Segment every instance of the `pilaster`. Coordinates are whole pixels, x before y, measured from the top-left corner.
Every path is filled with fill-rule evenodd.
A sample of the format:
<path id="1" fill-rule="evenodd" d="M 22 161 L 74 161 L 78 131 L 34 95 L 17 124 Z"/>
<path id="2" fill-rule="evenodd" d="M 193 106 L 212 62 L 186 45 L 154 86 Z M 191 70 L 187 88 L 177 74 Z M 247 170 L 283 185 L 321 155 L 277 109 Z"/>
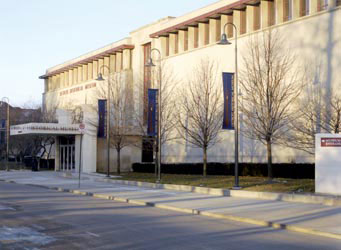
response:
<path id="1" fill-rule="evenodd" d="M 210 43 L 215 43 L 220 40 L 221 36 L 221 23 L 220 19 L 210 19 L 209 22 L 209 32 L 210 34 L 209 39 Z"/>

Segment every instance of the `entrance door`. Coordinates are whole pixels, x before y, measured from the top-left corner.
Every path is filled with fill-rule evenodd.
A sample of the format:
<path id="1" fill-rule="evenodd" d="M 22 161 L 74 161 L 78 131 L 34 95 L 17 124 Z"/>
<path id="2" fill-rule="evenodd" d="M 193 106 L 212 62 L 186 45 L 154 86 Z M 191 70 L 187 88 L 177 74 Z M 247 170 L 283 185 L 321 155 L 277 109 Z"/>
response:
<path id="1" fill-rule="evenodd" d="M 71 137 L 60 137 L 60 170 L 63 171 L 74 171 L 75 169 L 75 137 L 73 136 L 69 136 Z"/>

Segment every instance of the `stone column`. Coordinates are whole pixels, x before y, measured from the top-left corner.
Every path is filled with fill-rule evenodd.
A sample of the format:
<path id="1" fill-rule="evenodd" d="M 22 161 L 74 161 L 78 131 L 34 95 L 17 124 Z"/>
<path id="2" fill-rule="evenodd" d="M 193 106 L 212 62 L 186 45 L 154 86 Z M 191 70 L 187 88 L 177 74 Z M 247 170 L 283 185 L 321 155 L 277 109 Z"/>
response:
<path id="1" fill-rule="evenodd" d="M 273 9 L 274 7 L 274 2 L 270 1 L 261 1 L 261 11 L 262 19 L 262 28 L 265 28 L 270 26 L 274 24 L 275 24 L 275 18 Z"/>
<path id="2" fill-rule="evenodd" d="M 276 2 L 276 22 L 277 24 L 285 22 L 284 21 L 284 16 L 283 13 L 284 15 L 283 3 L 284 5 L 283 1 L 285 0 L 275 0 Z"/>
<path id="3" fill-rule="evenodd" d="M 64 87 L 67 87 L 69 84 L 69 73 L 70 72 L 66 71 L 64 73 L 64 79 L 65 77 L 64 82 Z"/>
<path id="4" fill-rule="evenodd" d="M 82 72 L 83 74 L 82 79 L 83 81 L 87 81 L 88 79 L 88 66 L 87 65 L 83 65 L 82 68 Z"/>
<path id="5" fill-rule="evenodd" d="M 232 14 L 230 15 L 222 15 L 221 18 L 221 32 L 226 33 L 228 38 L 232 38 L 234 35 L 234 29 L 232 25 L 227 25 L 226 29 L 224 31 L 224 27 L 226 23 L 233 23 L 233 16 Z"/>
<path id="6" fill-rule="evenodd" d="M 74 70 L 70 69 L 68 75 L 69 77 L 68 86 L 72 86 L 74 82 L 73 79 L 74 79 L 73 76 L 73 71 Z"/>
<path id="7" fill-rule="evenodd" d="M 185 51 L 185 32 L 187 32 L 183 30 L 179 30 L 178 35 L 178 52 L 180 53 Z"/>
<path id="8" fill-rule="evenodd" d="M 170 34 L 169 37 L 169 55 L 173 55 L 178 53 L 178 34 Z"/>
<path id="9" fill-rule="evenodd" d="M 115 55 L 110 55 L 110 71 L 111 73 L 115 72 L 116 66 L 116 60 Z"/>
<path id="10" fill-rule="evenodd" d="M 78 70 L 79 69 L 75 68 L 73 70 L 73 84 L 77 84 L 78 82 Z"/>
<path id="11" fill-rule="evenodd" d="M 116 72 L 120 72 L 122 69 L 122 52 L 117 52 L 116 55 Z"/>
<path id="12" fill-rule="evenodd" d="M 65 76 L 63 75 L 65 75 L 63 71 L 61 74 L 60 72 L 60 88 L 64 88 L 65 86 Z"/>
<path id="13" fill-rule="evenodd" d="M 102 73 L 104 76 L 105 69 L 104 71 L 104 67 L 102 67 L 104 64 L 104 59 L 99 59 L 98 62 L 98 73 Z"/>
<path id="14" fill-rule="evenodd" d="M 161 51 L 162 57 L 165 57 L 169 55 L 169 37 L 168 37 L 163 36 L 159 38 L 160 40 L 161 47 Z"/>
<path id="15" fill-rule="evenodd" d="M 83 81 L 83 77 L 82 66 L 78 66 L 78 70 L 77 68 L 78 72 L 78 83 L 81 83 Z"/>
<path id="16" fill-rule="evenodd" d="M 88 78 L 87 76 L 88 80 L 90 80 L 94 79 L 93 72 L 93 63 L 89 63 L 87 64 L 88 72 Z"/>
<path id="17" fill-rule="evenodd" d="M 189 27 L 188 30 L 189 34 L 188 32 L 188 46 L 189 50 L 193 49 L 198 47 L 198 27 Z"/>
<path id="18" fill-rule="evenodd" d="M 209 24 L 207 23 L 199 23 L 199 47 L 201 47 L 207 45 L 209 42 Z"/>
<path id="19" fill-rule="evenodd" d="M 131 69 L 131 55 L 132 51 L 130 49 L 127 49 L 123 50 L 123 70 L 127 70 Z"/>
<path id="20" fill-rule="evenodd" d="M 210 33 L 209 37 L 209 41 L 212 45 L 213 44 L 219 41 L 221 37 L 221 23 L 220 19 L 210 19 L 209 22 L 209 33 Z"/>
<path id="21" fill-rule="evenodd" d="M 98 65 L 98 61 L 93 61 L 93 79 L 97 79 L 98 75 L 99 72 L 97 71 L 99 70 Z"/>

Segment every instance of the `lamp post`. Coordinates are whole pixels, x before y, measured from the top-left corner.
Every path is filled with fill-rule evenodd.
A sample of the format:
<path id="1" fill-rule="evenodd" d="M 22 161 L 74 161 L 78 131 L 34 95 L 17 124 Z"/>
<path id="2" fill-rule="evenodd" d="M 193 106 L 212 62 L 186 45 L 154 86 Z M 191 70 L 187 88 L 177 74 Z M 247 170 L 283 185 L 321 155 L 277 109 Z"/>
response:
<path id="1" fill-rule="evenodd" d="M 239 141 L 238 136 L 239 132 L 238 111 L 238 44 L 237 46 L 238 31 L 236 25 L 230 22 L 229 22 L 224 25 L 223 30 L 223 35 L 222 33 L 221 40 L 217 43 L 220 45 L 231 45 L 232 43 L 228 41 L 227 36 L 225 32 L 226 28 L 228 25 L 232 25 L 234 27 L 235 35 L 235 78 L 234 99 L 235 103 L 234 116 L 235 141 L 235 184 L 233 188 L 234 189 L 240 189 L 239 182 L 238 166 L 239 158 Z"/>
<path id="2" fill-rule="evenodd" d="M 6 128 L 6 140 L 7 138 L 6 145 L 6 162 L 7 162 L 6 166 L 6 170 L 9 171 L 9 143 L 10 137 L 9 139 L 10 133 L 9 135 L 10 128 L 9 130 L 10 122 L 10 115 L 9 102 L 9 98 L 7 97 L 3 97 L 2 100 L 2 106 L 5 101 L 7 104 L 7 111 Z"/>
<path id="3" fill-rule="evenodd" d="M 157 145 L 156 150 L 157 160 L 158 178 L 157 183 L 160 183 L 161 179 L 161 162 L 162 158 L 161 145 L 162 147 L 161 138 L 161 111 L 161 94 L 162 80 L 161 69 L 161 65 L 159 65 L 159 79 L 158 108 L 158 116 Z M 152 52 L 154 51 L 158 52 L 160 61 L 161 61 L 161 52 L 157 48 L 153 48 L 150 52 L 150 56 L 148 61 L 146 65 L 144 66 L 149 67 L 153 67 L 157 66 L 153 63 L 152 56 Z"/>
<path id="4" fill-rule="evenodd" d="M 103 77 L 101 72 L 102 68 L 106 68 L 108 69 L 109 77 L 108 75 L 107 98 L 107 119 L 106 123 L 107 129 L 107 134 L 106 138 L 107 146 L 107 177 L 110 177 L 110 86 L 111 88 L 110 79 L 110 69 L 108 66 L 104 65 L 102 65 L 99 70 L 99 72 L 98 76 L 96 80 L 99 81 L 103 81 L 105 80 Z"/>

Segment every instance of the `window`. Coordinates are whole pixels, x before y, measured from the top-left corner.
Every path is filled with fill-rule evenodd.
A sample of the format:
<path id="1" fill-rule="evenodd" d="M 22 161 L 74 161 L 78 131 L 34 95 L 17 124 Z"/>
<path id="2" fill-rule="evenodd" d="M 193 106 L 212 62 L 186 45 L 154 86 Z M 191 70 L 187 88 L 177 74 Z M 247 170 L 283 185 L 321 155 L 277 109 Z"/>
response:
<path id="1" fill-rule="evenodd" d="M 284 0 L 283 3 L 283 19 L 284 23 L 286 21 L 292 20 L 292 11 L 293 13 L 292 9 L 293 5 L 292 7 L 292 0 Z"/>
<path id="2" fill-rule="evenodd" d="M 166 56 L 169 56 L 169 37 L 166 37 Z"/>
<path id="3" fill-rule="evenodd" d="M 188 31 L 187 29 L 184 33 L 184 51 L 187 51 L 188 49 Z"/>
<path id="4" fill-rule="evenodd" d="M 178 48 L 179 42 L 179 37 L 177 32 L 174 37 L 174 44 L 175 42 L 174 47 L 174 53 L 177 54 L 179 50 Z"/>
<path id="5" fill-rule="evenodd" d="M 275 9 L 274 1 L 269 1 L 268 12 L 268 26 L 270 26 L 274 25 L 276 20 L 275 19 L 275 14 L 276 16 Z"/>
<path id="6" fill-rule="evenodd" d="M 302 17 L 303 16 L 309 15 L 310 9 L 310 0 L 300 0 L 300 11 L 299 15 Z"/>
<path id="7" fill-rule="evenodd" d="M 244 10 L 245 11 L 241 11 L 240 14 L 240 34 L 245 34 L 246 32 L 246 11 Z"/>
<path id="8" fill-rule="evenodd" d="M 318 1 L 317 10 L 318 11 L 322 11 L 327 9 L 328 7 L 328 0 L 316 0 Z"/>
<path id="9" fill-rule="evenodd" d="M 198 32 L 198 27 L 195 27 L 194 30 L 194 48 L 198 48 L 199 39 Z"/>
<path id="10" fill-rule="evenodd" d="M 204 45 L 210 44 L 209 43 L 209 31 L 210 33 L 209 28 L 209 24 L 205 24 L 204 27 L 205 31 L 204 29 Z"/>
<path id="11" fill-rule="evenodd" d="M 260 16 L 261 18 L 260 13 L 260 6 L 259 4 L 256 6 L 254 6 L 254 25 L 253 29 L 255 30 L 259 30 L 260 28 Z"/>

